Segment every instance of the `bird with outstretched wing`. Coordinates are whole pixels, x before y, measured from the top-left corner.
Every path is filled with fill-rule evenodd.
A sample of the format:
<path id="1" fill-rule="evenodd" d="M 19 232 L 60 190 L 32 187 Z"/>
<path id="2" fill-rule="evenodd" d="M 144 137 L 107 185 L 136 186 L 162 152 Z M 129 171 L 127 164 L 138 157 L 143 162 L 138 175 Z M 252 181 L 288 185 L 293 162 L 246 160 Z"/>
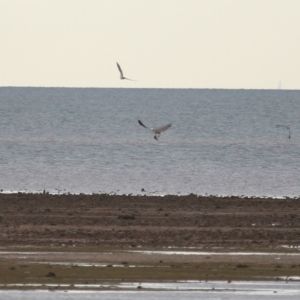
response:
<path id="1" fill-rule="evenodd" d="M 126 79 L 127 80 L 133 81 L 137 81 L 135 80 L 124 77 L 123 72 L 119 64 L 118 65 L 118 61 L 116 64 L 117 64 L 118 69 L 120 73 L 120 79 L 122 80 Z"/>
<path id="2" fill-rule="evenodd" d="M 165 131 L 171 127 L 172 123 L 170 123 L 166 125 L 160 127 L 154 128 L 150 128 L 146 126 L 139 120 L 138 119 L 138 123 L 145 128 L 151 130 L 154 134 L 155 132 L 154 140 L 155 138 L 158 142 L 158 137 L 159 137 L 161 133 Z"/>

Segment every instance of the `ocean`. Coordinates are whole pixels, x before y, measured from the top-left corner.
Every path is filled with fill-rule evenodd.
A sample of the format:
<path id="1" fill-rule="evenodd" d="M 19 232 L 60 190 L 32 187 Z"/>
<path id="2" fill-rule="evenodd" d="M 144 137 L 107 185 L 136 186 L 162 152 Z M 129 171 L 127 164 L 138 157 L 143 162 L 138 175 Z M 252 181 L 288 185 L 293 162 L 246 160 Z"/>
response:
<path id="1" fill-rule="evenodd" d="M 188 194 L 230 196 L 300 197 L 300 90 L 233 90 L 211 89 L 137 89 L 0 87 L 0 188 L 2 192 L 19 192 L 80 193 L 88 194 L 95 193 L 162 195 L 170 194 L 181 195 Z M 139 119 L 148 127 L 157 127 L 172 122 L 171 128 L 161 134 L 158 142 L 153 138 L 154 134 L 137 123 Z M 276 125 L 290 126 L 291 138 L 287 129 Z"/>

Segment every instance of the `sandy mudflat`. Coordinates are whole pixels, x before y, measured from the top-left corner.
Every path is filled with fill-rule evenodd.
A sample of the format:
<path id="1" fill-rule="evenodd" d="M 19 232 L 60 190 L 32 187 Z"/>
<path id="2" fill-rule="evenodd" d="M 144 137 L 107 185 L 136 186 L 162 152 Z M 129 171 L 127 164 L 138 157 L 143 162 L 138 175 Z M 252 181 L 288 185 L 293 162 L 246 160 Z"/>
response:
<path id="1" fill-rule="evenodd" d="M 300 199 L 273 199 L 226 197 L 168 196 L 163 197 L 112 195 L 58 195 L 17 193 L 19 194 L 0 194 L 0 228 L 0 252 L 0 283 L 19 282 L 38 282 L 75 283 L 92 280 L 99 282 L 105 280 L 140 280 L 241 279 L 272 279 L 282 276 L 300 276 L 300 250 L 300 203 Z M 135 251 L 141 250 L 170 251 L 196 251 L 192 255 L 156 253 L 149 255 Z M 82 266 L 58 265 L 49 267 L 48 262 L 79 264 L 84 263 L 91 266 Z M 95 264 L 107 264 L 110 268 L 96 269 Z M 240 251 L 249 253 L 249 255 L 233 254 Z M 130 264 L 139 267 L 125 268 Z M 122 268 L 117 266 L 112 264 L 121 264 Z"/>
<path id="2" fill-rule="evenodd" d="M 238 247 L 261 248 L 276 247 L 280 245 L 300 245 L 300 199 L 270 199 L 229 197 L 229 198 L 186 196 L 167 196 L 163 197 L 111 195 L 61 195 L 27 194 L 0 194 L 1 224 L 0 246 L 20 246 L 24 245 L 45 246 L 53 245 L 100 246 L 130 247 L 140 246 L 157 248 L 170 246 L 183 247 Z"/>

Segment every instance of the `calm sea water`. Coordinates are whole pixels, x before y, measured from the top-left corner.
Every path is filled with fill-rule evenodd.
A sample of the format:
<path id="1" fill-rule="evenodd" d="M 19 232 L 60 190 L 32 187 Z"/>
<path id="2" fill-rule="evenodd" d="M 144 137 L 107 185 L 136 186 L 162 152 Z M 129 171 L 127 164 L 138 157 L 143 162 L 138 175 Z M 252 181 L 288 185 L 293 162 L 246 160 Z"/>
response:
<path id="1" fill-rule="evenodd" d="M 0 188 L 4 191 L 38 191 L 84 193 L 124 193 L 161 195 L 168 194 L 196 194 L 300 197 L 300 91 L 270 90 L 217 90 L 195 89 L 143 89 L 51 88 L 10 88 L 1 87 L 0 93 Z M 154 127 L 172 122 L 172 127 L 162 134 L 159 141 L 154 140 L 152 133 L 139 125 L 137 119 L 142 120 L 147 126 Z M 291 139 L 288 139 L 288 131 L 282 127 L 275 127 L 279 124 L 291 126 Z"/>

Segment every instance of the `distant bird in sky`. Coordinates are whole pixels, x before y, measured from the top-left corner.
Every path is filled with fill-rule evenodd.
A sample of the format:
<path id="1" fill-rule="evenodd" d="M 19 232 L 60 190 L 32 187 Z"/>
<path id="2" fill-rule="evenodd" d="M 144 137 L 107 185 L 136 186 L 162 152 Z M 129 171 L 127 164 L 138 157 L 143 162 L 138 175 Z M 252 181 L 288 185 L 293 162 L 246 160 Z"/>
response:
<path id="1" fill-rule="evenodd" d="M 291 139 L 291 131 L 289 126 L 283 125 L 276 125 L 276 127 L 282 127 L 287 129 L 289 134 L 288 138 Z"/>
<path id="2" fill-rule="evenodd" d="M 158 142 L 158 138 L 162 132 L 167 130 L 167 129 L 171 127 L 172 124 L 170 123 L 164 126 L 163 126 L 156 128 L 150 128 L 146 126 L 139 120 L 138 119 L 138 123 L 145 128 L 151 130 L 154 134 L 155 132 L 154 140 L 155 138 Z"/>
<path id="3" fill-rule="evenodd" d="M 124 77 L 123 72 L 119 64 L 118 65 L 118 61 L 116 64 L 117 64 L 118 69 L 120 73 L 120 79 L 122 80 L 127 79 L 125 80 L 135 81 L 137 80 L 134 80 Z"/>

